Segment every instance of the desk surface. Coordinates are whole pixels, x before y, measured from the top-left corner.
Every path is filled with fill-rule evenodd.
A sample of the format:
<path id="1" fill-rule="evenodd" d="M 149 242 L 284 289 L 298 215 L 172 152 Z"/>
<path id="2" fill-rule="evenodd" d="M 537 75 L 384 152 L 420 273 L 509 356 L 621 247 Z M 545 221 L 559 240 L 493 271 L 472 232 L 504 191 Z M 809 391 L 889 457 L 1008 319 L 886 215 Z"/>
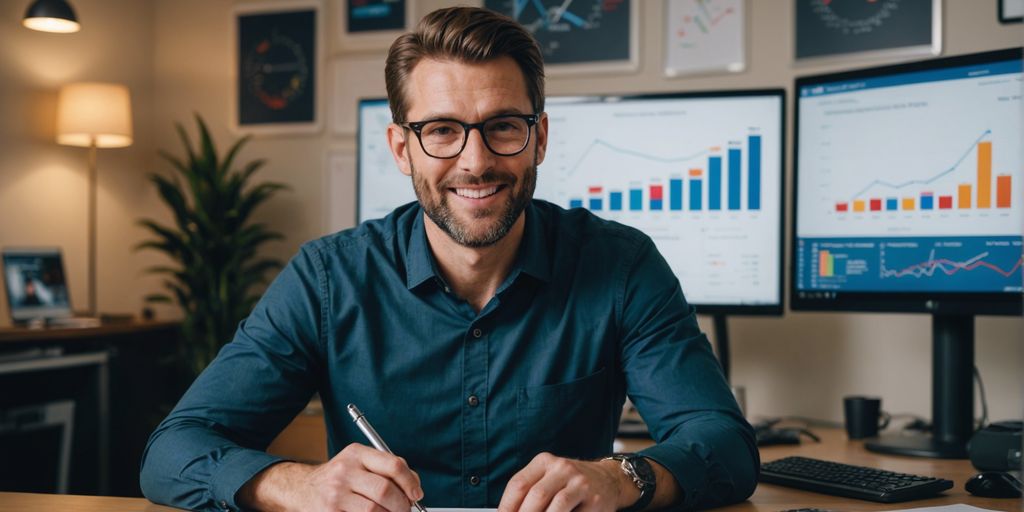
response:
<path id="1" fill-rule="evenodd" d="M 139 334 L 153 331 L 176 328 L 181 322 L 169 321 L 156 321 L 130 320 L 132 321 L 116 322 L 103 324 L 97 327 L 81 328 L 55 328 L 33 329 L 18 327 L 6 327 L 0 328 L 0 345 L 7 343 L 18 343 L 43 341 L 48 342 L 73 340 L 114 336 L 126 334 Z"/>
<path id="2" fill-rule="evenodd" d="M 893 510 L 948 505 L 962 503 L 988 509 L 1004 511 L 1020 511 L 1022 506 L 1021 499 L 994 499 L 976 498 L 963 491 L 964 482 L 976 473 L 967 460 L 938 460 L 880 455 L 864 450 L 862 441 L 848 441 L 841 430 L 815 430 L 822 438 L 822 443 L 805 443 L 799 446 L 766 447 L 761 449 L 762 460 L 766 462 L 791 455 L 801 455 L 904 472 L 948 478 L 955 482 L 955 487 L 938 498 L 893 504 L 885 504 L 835 497 L 762 483 L 748 502 L 720 509 L 724 512 L 775 512 L 789 509 L 814 507 L 839 511 L 862 511 Z M 125 498 L 9 493 L 0 492 L 0 511 L 16 510 L 25 512 L 63 510 L 83 512 L 102 511 L 120 512 L 124 511 L 171 512 L 179 509 L 158 506 L 140 498 Z M 643 445 L 643 441 L 627 441 L 626 448 L 631 451 Z"/>

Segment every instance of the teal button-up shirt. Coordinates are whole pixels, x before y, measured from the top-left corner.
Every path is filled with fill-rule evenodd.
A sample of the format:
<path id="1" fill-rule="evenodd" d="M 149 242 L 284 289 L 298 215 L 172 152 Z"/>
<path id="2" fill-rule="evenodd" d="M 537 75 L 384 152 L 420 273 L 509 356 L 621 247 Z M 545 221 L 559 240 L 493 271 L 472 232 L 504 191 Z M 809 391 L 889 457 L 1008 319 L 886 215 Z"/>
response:
<path id="1" fill-rule="evenodd" d="M 324 405 L 330 457 L 350 443 L 369 444 L 346 413 L 347 403 L 357 404 L 388 444 L 420 475 L 427 507 L 497 507 L 508 480 L 542 450 L 570 458 L 592 459 L 610 454 L 624 398 L 628 395 L 637 406 L 658 444 L 641 453 L 668 468 L 686 495 L 681 507 L 709 507 L 743 500 L 754 491 L 760 462 L 752 430 L 743 418 L 676 278 L 649 238 L 633 228 L 600 219 L 583 209 L 567 210 L 539 200 L 527 207 L 524 237 L 509 276 L 479 313 L 449 290 L 435 264 L 425 235 L 423 213 L 417 202 L 405 205 L 388 216 L 305 244 L 272 284 L 249 317 L 152 435 L 142 462 L 141 485 L 146 496 L 156 502 L 192 509 L 236 509 L 235 492 L 256 473 L 281 459 L 262 451 L 318 391 Z"/>

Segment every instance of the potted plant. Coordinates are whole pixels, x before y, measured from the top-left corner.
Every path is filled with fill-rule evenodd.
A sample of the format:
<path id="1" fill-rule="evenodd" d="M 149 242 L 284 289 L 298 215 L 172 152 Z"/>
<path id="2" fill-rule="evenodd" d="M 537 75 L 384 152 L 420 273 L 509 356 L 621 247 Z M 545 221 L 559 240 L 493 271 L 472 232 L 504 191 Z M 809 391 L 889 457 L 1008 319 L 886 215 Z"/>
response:
<path id="1" fill-rule="evenodd" d="M 181 159 L 164 151 L 159 154 L 171 164 L 178 174 L 170 178 L 154 173 L 148 177 L 157 187 L 160 197 L 173 213 L 174 225 L 163 225 L 151 219 L 143 219 L 138 222 L 155 236 L 138 244 L 135 250 L 154 250 L 164 253 L 174 264 L 149 267 L 146 271 L 164 276 L 163 286 L 167 292 L 148 295 L 145 300 L 150 303 L 177 303 L 183 311 L 182 334 L 182 358 L 189 381 L 200 373 L 231 338 L 240 321 L 246 317 L 258 300 L 268 272 L 281 268 L 280 260 L 259 256 L 259 249 L 264 243 L 283 237 L 263 223 L 251 222 L 250 217 L 257 207 L 288 186 L 278 183 L 249 183 L 252 177 L 266 161 L 256 160 L 232 170 L 236 155 L 250 137 L 244 137 L 233 144 L 223 158 L 219 157 L 206 125 L 200 116 L 195 115 L 199 133 L 198 150 L 194 148 L 181 124 L 175 125 L 185 149 L 185 158 Z"/>

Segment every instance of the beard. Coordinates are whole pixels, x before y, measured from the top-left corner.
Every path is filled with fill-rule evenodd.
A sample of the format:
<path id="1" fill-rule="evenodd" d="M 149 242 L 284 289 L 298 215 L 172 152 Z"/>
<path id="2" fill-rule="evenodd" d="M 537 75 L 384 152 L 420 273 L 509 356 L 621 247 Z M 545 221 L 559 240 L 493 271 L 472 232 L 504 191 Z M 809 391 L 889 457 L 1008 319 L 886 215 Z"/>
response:
<path id="1" fill-rule="evenodd" d="M 479 176 L 463 175 L 456 175 L 442 181 L 436 186 L 440 197 L 435 197 L 425 177 L 417 173 L 411 158 L 410 163 L 413 185 L 418 200 L 426 215 L 455 242 L 465 247 L 478 248 L 491 246 L 507 235 L 532 198 L 535 190 L 537 174 L 537 151 L 535 147 L 535 156 L 533 164 L 525 170 L 521 185 L 518 180 L 512 173 L 490 169 Z M 448 203 L 448 189 L 463 186 L 478 186 L 491 184 L 506 186 L 510 191 L 507 200 L 497 207 L 476 209 L 472 213 L 472 220 L 467 223 L 457 216 Z"/>

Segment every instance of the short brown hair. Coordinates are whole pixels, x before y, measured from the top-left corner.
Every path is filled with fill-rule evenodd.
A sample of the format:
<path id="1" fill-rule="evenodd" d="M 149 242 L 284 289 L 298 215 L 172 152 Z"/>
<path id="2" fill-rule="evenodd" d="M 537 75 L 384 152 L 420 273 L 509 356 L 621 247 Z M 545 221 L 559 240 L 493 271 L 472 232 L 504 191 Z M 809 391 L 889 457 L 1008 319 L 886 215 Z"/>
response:
<path id="1" fill-rule="evenodd" d="M 528 95 L 535 113 L 542 112 L 544 107 L 544 79 L 543 60 L 538 43 L 525 28 L 507 16 L 485 9 L 473 7 L 453 7 L 434 11 L 423 18 L 414 31 L 402 35 L 391 45 L 386 62 L 385 76 L 387 93 L 394 122 L 404 122 L 409 107 L 404 85 L 408 80 L 413 68 L 424 58 L 472 63 L 489 61 L 505 56 L 512 58 L 518 65 L 524 76 Z"/>

